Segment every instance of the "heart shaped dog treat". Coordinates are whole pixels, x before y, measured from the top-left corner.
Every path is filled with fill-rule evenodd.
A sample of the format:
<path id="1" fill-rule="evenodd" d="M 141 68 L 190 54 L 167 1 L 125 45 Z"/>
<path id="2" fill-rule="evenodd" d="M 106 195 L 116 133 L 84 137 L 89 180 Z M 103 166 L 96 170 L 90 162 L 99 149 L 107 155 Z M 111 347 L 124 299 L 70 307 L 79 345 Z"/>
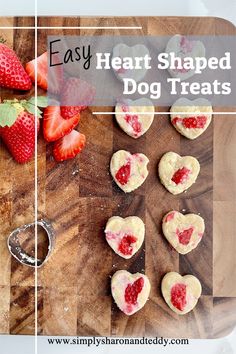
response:
<path id="1" fill-rule="evenodd" d="M 197 278 L 191 275 L 187 275 L 182 277 L 179 273 L 175 272 L 170 272 L 165 275 L 162 281 L 161 288 L 163 296 L 166 302 L 171 309 L 178 314 L 183 315 L 191 311 L 196 305 L 201 294 L 202 290 L 201 284 Z"/>
<path id="2" fill-rule="evenodd" d="M 188 189 L 196 180 L 200 171 L 200 165 L 197 159 L 191 156 L 186 156 L 182 157 L 174 152 L 168 152 L 163 155 L 159 163 L 159 176 L 162 183 L 170 193 L 175 194 L 173 195 L 179 194 Z"/>
<path id="3" fill-rule="evenodd" d="M 143 79 L 146 74 L 147 70 L 143 61 L 136 62 L 136 58 L 144 58 L 149 55 L 149 51 L 147 47 L 142 44 L 137 44 L 131 47 L 130 47 L 125 44 L 121 43 L 116 45 L 113 49 L 113 55 L 112 60 L 118 60 L 115 58 L 119 58 L 122 64 L 117 66 L 117 69 L 113 67 L 114 71 L 116 75 L 122 82 L 124 78 L 129 78 L 134 80 L 138 82 Z"/>
<path id="4" fill-rule="evenodd" d="M 138 138 L 145 134 L 150 127 L 153 121 L 154 117 L 155 108 L 150 100 L 145 98 L 142 98 L 135 101 L 130 100 L 126 100 L 125 103 L 117 103 L 115 110 L 116 115 L 116 119 L 121 128 L 130 136 L 134 138 Z M 147 112 L 149 114 L 144 114 Z M 124 112 L 128 112 L 127 114 Z"/>
<path id="5" fill-rule="evenodd" d="M 205 48 L 204 44 L 200 41 L 193 40 L 189 40 L 186 36 L 184 36 L 177 34 L 170 39 L 167 44 L 166 48 L 166 52 L 169 56 L 174 54 L 176 58 L 177 56 L 181 60 L 175 60 L 173 67 L 168 69 L 171 75 L 171 76 L 185 80 L 195 75 L 195 70 L 189 68 L 189 64 L 187 68 L 186 66 L 189 61 L 187 58 L 192 58 L 193 60 L 197 57 L 205 57 Z"/>
<path id="6" fill-rule="evenodd" d="M 112 278 L 111 283 L 111 289 L 113 298 L 119 309 L 127 315 L 132 315 L 138 311 L 144 306 L 148 299 L 150 292 L 151 286 L 148 278 L 144 275 L 139 273 L 134 274 L 128 273 L 130 272 L 124 270 L 120 270 L 115 273 Z"/>
<path id="7" fill-rule="evenodd" d="M 113 154 L 110 164 L 110 168 L 111 174 L 119 187 L 125 192 L 129 193 L 141 186 L 144 182 L 148 175 L 147 165 L 149 162 L 149 160 L 144 154 L 138 153 L 132 155 L 131 153 L 124 150 L 120 150 Z"/>
<path id="8" fill-rule="evenodd" d="M 205 226 L 204 219 L 198 215 L 194 214 L 190 214 L 184 215 L 177 211 L 171 211 L 165 215 L 163 219 L 162 225 L 162 229 L 164 234 L 166 238 L 173 247 L 181 254 L 187 254 L 192 250 L 197 247 L 197 246 L 201 240 L 205 230 Z"/>
<path id="9" fill-rule="evenodd" d="M 179 98 L 171 108 L 170 113 L 171 111 L 171 121 L 176 130 L 184 136 L 190 139 L 194 139 L 201 135 L 207 128 L 211 122 L 212 116 L 212 111 L 213 113 L 212 107 L 209 101 L 205 99 L 197 99 L 192 101 L 184 98 Z"/>
<path id="10" fill-rule="evenodd" d="M 145 231 L 145 227 L 143 221 L 139 217 L 135 216 L 131 216 L 124 219 L 118 216 L 114 216 L 109 219 L 106 226 L 105 231 L 106 239 L 111 248 L 120 256 L 126 259 L 131 258 L 140 248 L 144 240 Z"/>

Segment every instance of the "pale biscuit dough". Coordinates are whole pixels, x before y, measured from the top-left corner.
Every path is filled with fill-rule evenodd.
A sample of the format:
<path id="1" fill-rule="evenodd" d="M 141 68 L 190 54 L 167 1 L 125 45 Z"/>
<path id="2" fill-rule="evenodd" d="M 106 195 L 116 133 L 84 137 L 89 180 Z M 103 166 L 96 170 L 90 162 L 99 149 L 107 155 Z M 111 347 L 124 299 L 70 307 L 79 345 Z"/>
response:
<path id="1" fill-rule="evenodd" d="M 170 272 L 165 275 L 162 281 L 161 288 L 163 296 L 166 302 L 171 309 L 176 313 L 180 315 L 183 315 L 191 311 L 196 305 L 202 293 L 202 289 L 200 281 L 195 277 L 191 275 L 187 275 L 182 277 L 179 273 L 175 272 Z M 186 285 L 186 304 L 183 310 L 179 310 L 172 304 L 171 299 L 171 291 L 172 287 L 177 284 L 182 284 Z"/>
<path id="2" fill-rule="evenodd" d="M 159 163 L 158 169 L 159 171 L 159 176 L 162 183 L 166 188 L 169 192 L 175 195 L 179 194 L 188 189 L 196 180 L 200 171 L 200 165 L 197 159 L 191 156 L 186 156 L 182 157 L 174 152 L 166 152 L 162 157 Z M 182 168 L 186 168 L 190 171 L 187 177 L 182 183 L 176 184 L 172 179 L 175 173 Z"/>
<path id="3" fill-rule="evenodd" d="M 142 98 L 135 101 L 130 100 L 126 100 L 125 103 L 118 103 L 115 108 L 116 118 L 119 125 L 124 131 L 125 133 L 134 138 L 138 138 L 145 134 L 150 127 L 153 122 L 154 117 L 155 109 L 151 101 L 145 98 Z M 141 112 L 147 112 L 150 114 L 144 114 Z M 129 112 L 129 113 L 124 115 L 125 112 Z M 131 111 L 133 114 L 129 114 Z"/>
<path id="4" fill-rule="evenodd" d="M 131 66 L 124 63 L 124 58 L 130 62 L 130 57 L 133 65 L 135 67 L 136 63 L 135 57 L 140 57 L 144 58 L 145 56 L 149 56 L 149 51 L 147 47 L 142 44 L 137 44 L 133 46 L 129 46 L 123 43 L 119 43 L 113 48 L 113 52 L 112 59 L 115 58 L 119 58 L 123 61 L 122 62 L 121 68 L 117 70 L 113 68 L 115 74 L 119 80 L 123 81 L 124 78 L 128 78 L 133 79 L 137 82 L 141 81 L 144 77 L 146 75 L 147 69 L 143 61 L 139 64 L 140 68 L 138 69 L 129 69 L 127 68 Z"/>
<path id="5" fill-rule="evenodd" d="M 170 39 L 167 44 L 166 49 L 166 53 L 170 54 L 174 52 L 176 56 L 182 58 L 182 60 L 186 57 L 196 58 L 197 57 L 205 57 L 205 47 L 203 43 L 201 41 L 197 40 L 191 40 L 187 37 L 182 35 L 177 34 L 170 38 Z M 173 69 L 168 68 L 169 73 L 174 77 L 180 78 L 180 80 L 185 80 L 195 75 L 195 70 L 191 69 L 190 70 L 180 69 L 177 68 Z"/>
<path id="6" fill-rule="evenodd" d="M 187 254 L 192 250 L 197 247 L 197 246 L 201 240 L 205 230 L 205 225 L 204 220 L 201 216 L 194 214 L 190 214 L 184 215 L 177 211 L 171 211 L 165 215 L 162 222 L 162 227 L 163 233 L 166 238 L 173 247 L 181 254 Z M 178 235 L 184 232 L 186 230 L 191 230 L 189 242 L 185 244 L 181 243 Z"/>
<path id="7" fill-rule="evenodd" d="M 113 154 L 111 159 L 110 166 L 110 171 L 112 176 L 117 184 L 123 191 L 127 193 L 131 192 L 141 186 L 147 178 L 148 174 L 147 164 L 149 163 L 149 159 L 145 155 L 141 153 L 132 154 L 124 150 L 120 150 Z M 126 164 L 130 164 L 130 172 L 127 183 L 122 184 L 117 180 L 116 175 L 121 167 L 128 165 Z"/>
<path id="8" fill-rule="evenodd" d="M 203 134 L 210 124 L 212 119 L 212 114 L 213 110 L 211 105 L 209 101 L 205 99 L 200 98 L 192 101 L 184 98 L 180 98 L 173 104 L 170 111 L 171 115 L 171 122 L 178 132 L 189 139 L 193 140 Z M 195 118 L 200 119 L 197 117 L 202 117 L 206 119 L 205 123 L 203 128 L 199 127 L 194 128 L 186 127 L 184 123 L 186 118 Z M 178 112 L 187 112 L 183 114 L 178 114 Z"/>
<path id="9" fill-rule="evenodd" d="M 124 218 L 117 216 L 112 216 L 108 221 L 106 225 L 105 231 L 106 239 L 111 248 L 120 256 L 126 259 L 130 258 L 139 250 L 143 243 L 145 234 L 145 226 L 143 222 L 139 217 L 135 216 L 131 216 Z M 128 236 L 127 235 L 134 237 L 137 241 L 130 243 L 130 250 L 129 254 L 125 254 L 121 252 L 120 244 L 121 244 L 123 238 Z"/>
<path id="10" fill-rule="evenodd" d="M 111 289 L 113 298 L 119 309 L 127 315 L 131 315 L 135 313 L 141 309 L 146 303 L 148 299 L 150 292 L 151 287 L 148 277 L 140 273 L 132 274 L 124 270 L 120 270 L 115 273 L 112 277 L 111 284 Z M 132 305 L 126 303 L 125 298 L 125 291 L 128 285 L 133 283 L 141 277 L 143 278 L 144 284 L 142 290 L 138 295 L 137 299 L 137 303 Z"/>

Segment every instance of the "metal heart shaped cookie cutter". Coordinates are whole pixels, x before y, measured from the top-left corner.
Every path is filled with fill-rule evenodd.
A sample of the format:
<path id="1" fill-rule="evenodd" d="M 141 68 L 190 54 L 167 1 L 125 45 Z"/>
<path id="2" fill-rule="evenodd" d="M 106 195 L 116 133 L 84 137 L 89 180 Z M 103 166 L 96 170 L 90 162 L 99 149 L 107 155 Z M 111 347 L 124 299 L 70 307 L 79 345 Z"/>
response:
<path id="1" fill-rule="evenodd" d="M 35 223 L 26 224 L 14 230 L 9 236 L 7 242 L 8 248 L 12 256 L 19 262 L 24 265 L 31 267 L 35 267 L 40 268 L 46 263 L 50 256 L 53 250 L 55 238 L 55 233 L 51 223 L 47 220 L 39 220 Z M 22 248 L 20 244 L 19 238 L 19 234 L 23 232 L 32 227 L 36 227 L 36 225 L 42 227 L 46 232 L 48 239 L 48 252 L 45 259 L 36 259 L 25 252 Z"/>

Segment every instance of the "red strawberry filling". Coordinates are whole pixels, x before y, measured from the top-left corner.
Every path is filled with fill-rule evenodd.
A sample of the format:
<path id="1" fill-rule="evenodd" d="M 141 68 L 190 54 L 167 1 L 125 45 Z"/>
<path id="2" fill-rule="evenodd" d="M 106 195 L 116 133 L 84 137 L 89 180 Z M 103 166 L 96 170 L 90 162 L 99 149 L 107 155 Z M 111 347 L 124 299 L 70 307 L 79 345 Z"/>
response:
<path id="1" fill-rule="evenodd" d="M 136 280 L 133 284 L 128 284 L 125 291 L 125 300 L 127 304 L 132 305 L 136 305 L 138 296 L 141 292 L 143 288 L 144 284 L 144 280 L 141 276 L 140 278 Z"/>
<path id="2" fill-rule="evenodd" d="M 186 298 L 186 285 L 184 284 L 175 284 L 171 289 L 171 302 L 174 307 L 181 311 L 183 311 L 187 303 Z"/>
<path id="3" fill-rule="evenodd" d="M 169 221 L 173 220 L 175 213 L 176 212 L 172 212 L 168 214 L 165 219 L 165 222 L 169 222 Z"/>
<path id="4" fill-rule="evenodd" d="M 132 129 L 133 129 L 134 133 L 138 135 L 140 132 L 141 134 L 141 124 L 138 119 L 138 115 L 126 115 L 125 118 L 126 122 L 130 125 L 131 125 Z"/>
<path id="5" fill-rule="evenodd" d="M 172 122 L 175 126 L 178 123 L 182 123 L 182 125 L 186 128 L 190 129 L 192 128 L 203 129 L 205 126 L 207 121 L 207 117 L 205 116 L 198 116 L 194 117 L 189 117 L 183 118 L 175 117 L 172 121 Z"/>
<path id="6" fill-rule="evenodd" d="M 188 178 L 190 172 L 191 172 L 188 168 L 184 167 L 181 167 L 183 168 L 177 170 L 172 177 L 171 180 L 177 185 L 181 183 L 184 183 Z"/>
<path id="7" fill-rule="evenodd" d="M 140 124 L 138 115 L 134 115 L 127 114 L 124 118 L 128 124 L 132 127 L 133 130 L 136 135 L 140 134 L 142 129 L 141 122 Z M 124 112 L 128 112 L 128 110 L 129 110 L 127 106 L 122 106 L 122 111 Z"/>
<path id="8" fill-rule="evenodd" d="M 115 71 L 119 74 L 124 74 L 126 71 L 127 70 L 123 68 L 119 68 L 119 69 Z"/>
<path id="9" fill-rule="evenodd" d="M 117 172 L 115 176 L 116 180 L 122 185 L 128 184 L 126 183 L 128 182 L 131 172 L 131 164 L 129 160 L 127 163 L 128 164 L 123 165 Z"/>
<path id="10" fill-rule="evenodd" d="M 187 69 L 183 67 L 184 62 L 182 58 L 181 59 L 181 68 L 178 68 L 178 64 L 179 65 L 177 60 L 176 60 L 173 62 L 177 64 L 176 65 L 174 71 L 174 72 L 185 73 L 189 72 L 190 70 L 191 69 Z"/>
<path id="11" fill-rule="evenodd" d="M 115 71 L 119 74 L 123 74 L 128 70 L 122 67 L 116 70 Z M 121 59 L 122 59 L 120 56 L 118 57 Z"/>
<path id="12" fill-rule="evenodd" d="M 180 40 L 180 45 L 181 49 L 184 53 L 188 53 L 192 51 L 193 49 L 193 43 L 194 45 L 193 41 L 189 41 L 185 36 L 182 36 Z"/>
<path id="13" fill-rule="evenodd" d="M 182 122 L 182 118 L 176 117 L 174 119 L 173 117 L 172 124 L 175 125 L 178 123 Z"/>
<path id="14" fill-rule="evenodd" d="M 133 249 L 132 244 L 136 242 L 137 240 L 137 238 L 132 235 L 125 235 L 122 239 L 120 243 L 118 248 L 119 252 L 120 252 L 125 255 L 131 255 L 133 251 Z"/>
<path id="15" fill-rule="evenodd" d="M 181 232 L 180 232 L 177 228 L 176 233 L 179 239 L 179 242 L 184 245 L 188 245 L 189 243 L 194 230 L 193 226 L 192 228 L 191 226 L 190 228 L 185 230 Z"/>

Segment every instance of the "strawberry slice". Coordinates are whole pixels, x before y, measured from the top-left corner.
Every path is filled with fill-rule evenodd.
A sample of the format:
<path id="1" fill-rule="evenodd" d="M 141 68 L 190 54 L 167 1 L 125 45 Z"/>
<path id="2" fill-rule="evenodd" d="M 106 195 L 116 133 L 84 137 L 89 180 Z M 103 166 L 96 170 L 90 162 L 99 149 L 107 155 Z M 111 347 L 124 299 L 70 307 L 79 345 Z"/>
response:
<path id="1" fill-rule="evenodd" d="M 49 53 L 45 52 L 37 58 L 27 63 L 25 67 L 26 71 L 30 77 L 33 82 L 37 82 L 38 86 L 46 91 L 48 90 L 48 54 Z M 63 73 L 62 68 L 61 66 L 55 66 L 53 69 L 52 75 L 50 77 L 51 82 L 50 87 L 50 91 L 53 93 L 59 93 L 60 91 Z M 36 74 L 36 61 L 37 63 L 37 81 L 35 76 Z"/>
<path id="2" fill-rule="evenodd" d="M 12 89 L 25 90 L 30 90 L 32 86 L 32 83 L 29 76 L 24 69 L 22 65 L 15 52 L 10 48 L 4 44 L 0 42 L 0 86 Z"/>
<path id="3" fill-rule="evenodd" d="M 45 90 L 47 90 L 48 86 L 47 81 L 47 52 L 44 53 L 36 59 L 33 60 L 27 63 L 25 67 L 26 71 L 30 77 L 33 82 L 36 82 L 35 73 L 36 60 L 38 65 L 37 67 L 37 82 L 38 86 Z"/>
<path id="4" fill-rule="evenodd" d="M 44 113 L 43 126 L 43 132 L 45 140 L 49 142 L 55 141 L 63 137 L 68 134 L 78 125 L 80 118 L 80 114 L 75 115 L 75 116 L 70 119 L 66 120 L 61 116 L 60 111 L 60 106 L 49 106 L 45 109 Z"/>
<path id="5" fill-rule="evenodd" d="M 74 129 L 71 133 L 65 136 L 54 144 L 53 155 L 56 161 L 60 162 L 65 160 L 74 158 L 78 153 L 80 153 L 84 146 L 86 141 L 85 135 L 82 134 L 75 130 Z"/>
<path id="6" fill-rule="evenodd" d="M 68 119 L 87 108 L 87 106 L 91 105 L 95 95 L 95 88 L 87 82 L 75 77 L 70 77 L 64 82 L 63 86 L 63 90 L 61 96 L 61 114 L 63 118 Z"/>
<path id="7" fill-rule="evenodd" d="M 61 114 L 64 119 L 69 119 L 73 117 L 75 115 L 79 113 L 88 107 L 86 106 L 62 106 L 61 109 Z"/>

